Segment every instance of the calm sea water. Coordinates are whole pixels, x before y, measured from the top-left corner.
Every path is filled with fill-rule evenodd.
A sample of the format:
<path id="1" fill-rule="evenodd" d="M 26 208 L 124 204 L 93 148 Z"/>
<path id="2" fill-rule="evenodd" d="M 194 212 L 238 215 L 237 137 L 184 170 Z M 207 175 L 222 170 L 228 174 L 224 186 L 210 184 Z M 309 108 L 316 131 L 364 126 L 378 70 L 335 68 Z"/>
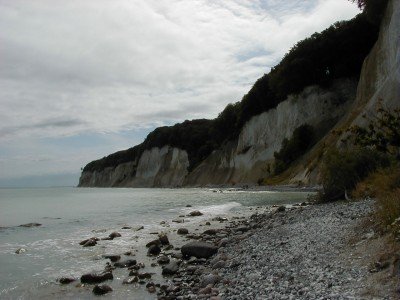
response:
<path id="1" fill-rule="evenodd" d="M 128 251 L 140 251 L 135 255 L 138 260 L 146 258 L 139 253 L 145 243 L 154 238 L 152 232 L 170 232 L 182 225 L 170 222 L 180 215 L 186 214 L 192 210 L 201 210 L 205 216 L 190 219 L 192 224 L 185 223 L 186 227 L 218 215 L 228 215 L 233 212 L 238 212 L 249 207 L 277 204 L 288 204 L 304 201 L 307 197 L 308 193 L 232 191 L 217 193 L 207 189 L 108 189 L 49 188 L 45 189 L 0 189 L 0 227 L 8 227 L 0 229 L 0 299 L 17 299 L 92 298 L 91 294 L 88 290 L 76 288 L 74 284 L 65 288 L 57 284 L 56 279 L 62 276 L 73 276 L 78 278 L 84 273 L 103 270 L 105 262 L 101 255 L 115 253 L 119 254 Z M 123 289 L 117 287 L 109 297 L 116 298 L 136 297 L 136 299 L 152 299 L 156 297 L 145 293 L 142 287 L 130 286 Z M 80 240 L 94 236 L 104 237 L 113 231 L 119 231 L 124 237 L 102 243 L 95 247 L 84 248 L 79 245 Z M 120 229 L 125 225 L 134 226 L 143 225 L 145 229 L 138 231 Z M 17 226 L 32 222 L 42 223 L 41 227 L 29 228 Z M 120 273 L 110 285 L 121 285 L 121 281 L 125 275 Z M 21 247 L 26 249 L 26 253 L 18 254 L 14 252 Z M 168 227 L 160 225 L 160 221 L 167 221 Z M 192 207 L 186 208 L 189 203 Z"/>

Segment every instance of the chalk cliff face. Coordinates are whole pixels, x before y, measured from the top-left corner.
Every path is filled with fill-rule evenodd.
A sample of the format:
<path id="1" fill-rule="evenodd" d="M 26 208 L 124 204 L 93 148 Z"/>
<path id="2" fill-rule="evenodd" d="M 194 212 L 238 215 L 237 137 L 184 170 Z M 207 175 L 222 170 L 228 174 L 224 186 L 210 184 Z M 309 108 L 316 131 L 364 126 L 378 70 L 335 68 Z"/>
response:
<path id="1" fill-rule="evenodd" d="M 363 124 L 364 120 L 361 116 L 365 113 L 373 114 L 380 101 L 387 107 L 400 107 L 400 0 L 390 0 L 381 27 L 378 41 L 364 63 L 358 85 L 352 80 L 338 80 L 329 89 L 313 86 L 307 88 L 297 96 L 291 96 L 275 108 L 252 118 L 244 126 L 237 140 L 229 142 L 220 149 L 214 151 L 192 171 L 188 172 L 189 163 L 187 151 L 167 146 L 144 151 L 141 156 L 134 161 L 121 164 L 116 167 L 108 167 L 101 171 L 83 172 L 78 186 L 94 186 L 107 187 L 112 186 L 145 187 L 200 186 L 219 184 L 254 184 L 261 178 L 268 176 L 274 152 L 280 150 L 283 139 L 290 137 L 296 128 L 306 123 L 317 129 L 321 137 L 335 127 L 349 126 L 353 123 Z M 294 172 L 288 180 L 293 182 L 302 181 L 306 183 L 314 183 L 318 181 L 317 170 L 313 175 L 311 169 L 318 170 L 318 161 L 314 160 L 306 163 L 304 159 L 297 171 Z M 327 142 L 328 147 L 336 146 L 325 137 L 310 153 Z"/>
<path id="2" fill-rule="evenodd" d="M 170 187 L 181 186 L 185 177 L 188 173 L 187 169 L 189 165 L 188 156 L 185 150 L 165 146 L 161 148 L 154 148 L 144 151 L 139 160 L 118 165 L 116 168 L 108 167 L 101 171 L 87 172 L 83 172 L 78 186 L 87 187 L 111 187 L 121 186 L 128 187 Z"/>
<path id="3" fill-rule="evenodd" d="M 356 100 L 347 118 L 358 124 L 365 122 L 362 117 L 364 113 L 368 114 L 373 114 L 380 103 L 385 107 L 392 108 L 400 106 L 400 1 L 396 0 L 391 0 L 388 4 L 381 26 L 379 37 L 377 42 L 364 62 L 358 87 Z"/>
<path id="4" fill-rule="evenodd" d="M 274 157 L 274 152 L 280 150 L 283 138 L 289 138 L 297 127 L 307 123 L 326 133 L 345 113 L 355 96 L 356 84 L 353 80 L 342 80 L 337 82 L 329 89 L 324 89 L 314 86 L 306 88 L 302 93 L 296 96 L 291 96 L 285 101 L 279 104 L 276 108 L 252 118 L 243 128 L 236 143 L 231 143 L 225 146 L 224 149 L 215 151 L 192 172 L 188 176 L 185 181 L 185 185 L 230 184 L 236 183 L 247 184 L 253 184 L 268 174 L 270 168 L 269 165 Z"/>
<path id="5" fill-rule="evenodd" d="M 353 124 L 365 126 L 369 119 L 362 117 L 365 115 L 370 117 L 374 116 L 377 108 L 381 105 L 388 109 L 400 107 L 400 1 L 396 0 L 389 1 L 381 24 L 379 36 L 377 41 L 370 53 L 364 61 L 359 81 L 355 100 L 345 115 L 337 124 L 336 128 L 347 128 Z M 319 146 L 314 149 L 314 153 L 309 154 L 307 158 L 309 162 L 303 161 L 299 164 L 298 171 L 292 174 L 288 181 L 293 183 L 298 182 L 311 183 L 315 183 L 319 182 L 319 168 L 320 162 L 315 153 L 322 150 L 321 144 L 325 145 L 325 148 L 342 146 L 341 141 L 344 135 L 333 139 L 331 137 L 323 139 Z M 314 160 L 309 158 L 314 156 Z"/>

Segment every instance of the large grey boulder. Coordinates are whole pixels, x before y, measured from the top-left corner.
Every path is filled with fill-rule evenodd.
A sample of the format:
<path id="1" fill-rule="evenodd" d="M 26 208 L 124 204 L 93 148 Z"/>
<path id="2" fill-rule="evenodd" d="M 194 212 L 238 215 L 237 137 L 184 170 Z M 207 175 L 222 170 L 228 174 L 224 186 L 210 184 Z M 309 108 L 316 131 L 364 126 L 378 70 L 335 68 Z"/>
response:
<path id="1" fill-rule="evenodd" d="M 205 242 L 201 242 L 195 241 L 184 245 L 181 249 L 182 254 L 184 257 L 188 257 L 193 256 L 197 258 L 208 258 L 217 253 L 218 249 L 217 247 L 211 244 Z"/>

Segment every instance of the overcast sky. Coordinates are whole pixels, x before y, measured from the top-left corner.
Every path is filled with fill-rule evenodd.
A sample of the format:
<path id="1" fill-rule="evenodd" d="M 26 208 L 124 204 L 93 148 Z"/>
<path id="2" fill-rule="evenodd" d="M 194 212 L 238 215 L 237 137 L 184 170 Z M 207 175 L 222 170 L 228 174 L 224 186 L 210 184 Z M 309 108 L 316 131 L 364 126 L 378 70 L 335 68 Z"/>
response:
<path id="1" fill-rule="evenodd" d="M 352 18 L 359 12 L 355 4 L 344 0 L 93 0 L 0 0 L 0 185 L 28 185 L 39 180 L 35 176 L 43 179 L 43 184 L 76 184 L 81 167 L 92 160 L 139 143 L 156 127 L 195 118 L 214 118 L 228 103 L 240 100 L 258 78 L 269 71 L 295 43 L 317 31 L 321 31 L 336 21 Z M 57 178 L 57 183 L 47 183 L 49 178 Z"/>

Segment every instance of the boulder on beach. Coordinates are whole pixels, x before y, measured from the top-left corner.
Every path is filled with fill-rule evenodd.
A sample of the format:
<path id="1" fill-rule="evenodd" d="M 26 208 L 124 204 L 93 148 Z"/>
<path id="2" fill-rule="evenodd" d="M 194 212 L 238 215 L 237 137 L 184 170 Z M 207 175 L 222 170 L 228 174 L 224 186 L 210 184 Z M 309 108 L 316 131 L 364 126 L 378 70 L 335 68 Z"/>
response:
<path id="1" fill-rule="evenodd" d="M 208 258 L 217 253 L 219 249 L 215 246 L 211 244 L 204 242 L 195 241 L 184 245 L 181 249 L 182 254 L 184 257 L 188 257 L 193 256 L 197 258 Z"/>
<path id="2" fill-rule="evenodd" d="M 208 274 L 203 276 L 201 281 L 200 284 L 201 287 L 205 287 L 209 285 L 214 285 L 220 281 L 221 279 L 222 278 L 218 275 L 212 274 Z"/>
<path id="3" fill-rule="evenodd" d="M 201 216 L 204 214 L 197 210 L 195 211 L 193 211 L 188 214 L 191 216 Z"/>
<path id="4" fill-rule="evenodd" d="M 80 279 L 81 283 L 94 284 L 103 282 L 107 280 L 112 280 L 113 278 L 113 274 L 110 272 L 105 272 L 97 274 L 95 273 L 90 273 L 82 275 Z"/>
<path id="5" fill-rule="evenodd" d="M 178 265 L 176 261 L 171 261 L 170 263 L 163 267 L 162 271 L 162 275 L 174 275 L 178 270 Z"/>
<path id="6" fill-rule="evenodd" d="M 180 228 L 177 230 L 177 234 L 182 235 L 188 234 L 189 233 L 188 229 L 184 228 Z"/>
<path id="7" fill-rule="evenodd" d="M 218 230 L 214 229 L 209 229 L 205 231 L 204 230 L 203 234 L 208 235 L 216 235 L 218 232 Z"/>
<path id="8" fill-rule="evenodd" d="M 163 255 L 157 259 L 157 262 L 160 264 L 165 265 L 163 264 L 168 264 L 170 261 L 169 257 L 165 255 Z"/>
<path id="9" fill-rule="evenodd" d="M 107 285 L 97 285 L 93 288 L 92 292 L 96 295 L 103 295 L 112 291 L 113 291 L 111 287 Z"/>

